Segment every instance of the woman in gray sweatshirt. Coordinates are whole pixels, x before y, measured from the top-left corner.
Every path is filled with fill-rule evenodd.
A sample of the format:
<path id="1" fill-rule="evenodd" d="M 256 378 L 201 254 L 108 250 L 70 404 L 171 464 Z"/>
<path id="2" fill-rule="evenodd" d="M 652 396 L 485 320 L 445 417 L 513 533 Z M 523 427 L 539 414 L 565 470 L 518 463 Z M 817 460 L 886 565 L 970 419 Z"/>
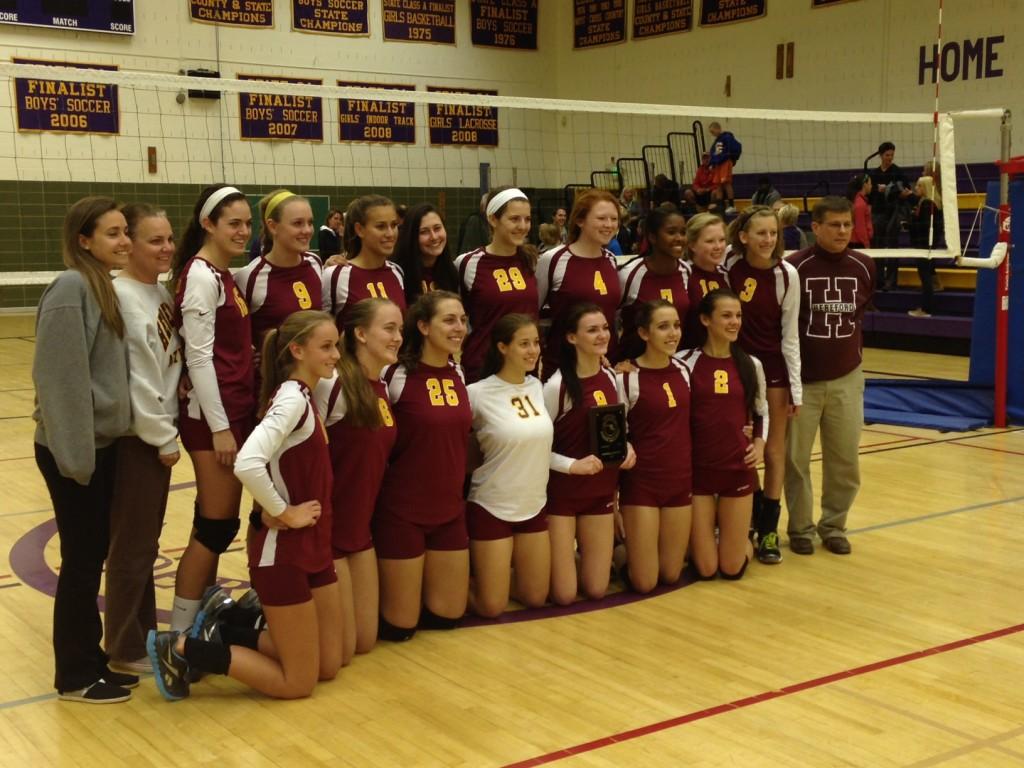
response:
<path id="1" fill-rule="evenodd" d="M 109 270 L 125 266 L 131 246 L 125 220 L 112 199 L 89 196 L 73 204 L 66 215 L 63 230 L 63 261 L 67 268 L 44 292 L 38 305 L 33 380 L 36 391 L 35 457 L 52 499 L 60 543 L 61 563 L 54 606 L 55 685 L 61 699 L 91 703 L 126 701 L 139 678 L 111 671 L 100 645 L 103 631 L 97 605 L 102 568 L 108 550 L 110 511 L 116 468 L 116 440 L 130 429 L 131 418 L 127 356 L 123 323 Z"/>

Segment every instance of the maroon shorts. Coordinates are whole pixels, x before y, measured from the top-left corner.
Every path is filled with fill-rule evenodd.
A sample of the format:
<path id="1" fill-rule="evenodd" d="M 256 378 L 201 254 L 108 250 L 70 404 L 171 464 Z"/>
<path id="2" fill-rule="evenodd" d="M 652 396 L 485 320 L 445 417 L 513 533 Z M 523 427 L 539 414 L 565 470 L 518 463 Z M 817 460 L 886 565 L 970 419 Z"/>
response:
<path id="1" fill-rule="evenodd" d="M 438 551 L 453 551 L 468 549 L 468 537 L 465 514 L 462 509 L 457 516 L 440 524 L 424 524 L 408 521 L 389 512 L 378 509 L 374 516 L 372 523 L 373 541 L 379 558 L 388 559 L 407 559 L 422 556 L 427 550 Z"/>
<path id="2" fill-rule="evenodd" d="M 327 586 L 337 582 L 337 576 L 332 563 L 327 569 L 314 573 L 308 573 L 297 566 L 289 565 L 274 565 L 258 567 L 250 567 L 249 572 L 251 585 L 255 590 L 263 605 L 276 606 L 285 606 L 302 604 L 312 599 L 312 589 Z"/>
<path id="3" fill-rule="evenodd" d="M 205 419 L 193 419 L 183 414 L 179 418 L 179 432 L 183 445 L 188 452 L 205 451 L 213 451 L 212 434 Z M 238 448 L 240 449 L 256 424 L 251 417 L 230 422 L 229 427 L 235 438 Z"/>
<path id="4" fill-rule="evenodd" d="M 354 554 L 371 549 L 374 545 L 370 523 L 370 518 L 355 520 L 349 515 L 334 511 L 332 519 L 333 528 L 332 535 L 332 554 L 334 559 L 340 559 L 350 554 Z M 334 504 L 332 510 L 339 510 L 345 508 Z"/>
<path id="5" fill-rule="evenodd" d="M 693 494 L 703 496 L 713 496 L 737 498 L 752 494 L 758 489 L 758 480 L 756 470 L 752 469 L 732 470 L 702 468 L 694 470 Z"/>
<path id="6" fill-rule="evenodd" d="M 767 388 L 784 388 L 788 389 L 790 385 L 788 370 L 785 359 L 781 353 L 757 353 L 756 356 L 761 363 L 764 372 Z"/>
<path id="7" fill-rule="evenodd" d="M 590 498 L 569 497 L 555 498 L 549 497 L 544 512 L 548 515 L 571 517 L 593 515 L 612 514 L 614 506 L 614 496 Z"/>
<path id="8" fill-rule="evenodd" d="M 506 521 L 496 517 L 481 506 L 469 501 L 466 508 L 466 521 L 470 540 L 487 541 L 509 538 L 519 534 L 527 534 L 543 532 L 547 531 L 547 518 L 543 509 L 532 518 L 523 521 L 513 522 Z"/>
<path id="9" fill-rule="evenodd" d="M 633 470 L 620 475 L 620 506 L 642 506 L 658 508 L 681 507 L 690 506 L 692 499 L 691 477 L 678 478 L 668 481 L 662 478 L 650 478 Z"/>

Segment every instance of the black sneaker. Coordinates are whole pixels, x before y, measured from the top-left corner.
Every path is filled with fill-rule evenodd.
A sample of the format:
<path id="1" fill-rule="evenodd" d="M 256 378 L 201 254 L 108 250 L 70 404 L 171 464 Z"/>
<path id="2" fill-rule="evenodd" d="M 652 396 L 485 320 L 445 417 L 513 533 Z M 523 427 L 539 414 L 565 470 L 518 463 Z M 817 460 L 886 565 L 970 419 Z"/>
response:
<path id="1" fill-rule="evenodd" d="M 236 626 L 261 630 L 266 628 L 266 622 L 261 602 L 255 590 L 251 588 L 241 596 L 232 609 L 225 614 L 224 618 L 227 623 Z"/>
<path id="2" fill-rule="evenodd" d="M 218 622 L 225 611 L 232 608 L 235 604 L 228 592 L 216 585 L 207 589 L 188 635 L 195 639 L 220 643 L 220 634 L 218 626 Z"/>
<path id="3" fill-rule="evenodd" d="M 157 632 L 151 629 L 147 637 L 147 651 L 153 666 L 155 681 L 160 692 L 167 700 L 174 701 L 186 698 L 189 694 L 189 683 L 187 676 L 189 668 L 186 660 L 175 652 L 174 647 L 181 633 L 174 631 Z"/>
<path id="4" fill-rule="evenodd" d="M 92 704 L 110 704 L 128 701 L 131 697 L 131 692 L 127 689 L 110 683 L 102 679 L 82 689 L 67 691 L 58 691 L 59 700 Z"/>
<path id="5" fill-rule="evenodd" d="M 757 548 L 757 559 L 763 564 L 777 564 L 782 562 L 782 555 L 778 543 L 778 534 L 775 532 L 770 532 L 759 540 Z"/>
<path id="6" fill-rule="evenodd" d="M 138 675 L 131 674 L 113 671 L 108 669 L 101 673 L 101 680 L 112 685 L 128 689 L 138 687 L 140 679 Z"/>

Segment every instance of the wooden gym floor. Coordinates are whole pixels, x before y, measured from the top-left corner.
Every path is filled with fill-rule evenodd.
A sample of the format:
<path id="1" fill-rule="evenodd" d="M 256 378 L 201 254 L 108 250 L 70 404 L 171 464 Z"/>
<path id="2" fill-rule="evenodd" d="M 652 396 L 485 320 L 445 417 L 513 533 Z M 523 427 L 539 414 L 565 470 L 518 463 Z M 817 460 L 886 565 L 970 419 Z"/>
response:
<path id="1" fill-rule="evenodd" d="M 9 554 L 0 576 L 0 766 L 418 766 L 585 765 L 608 766 L 1024 766 L 1024 469 L 1024 429 L 951 434 L 891 426 L 866 427 L 862 442 L 863 487 L 849 524 L 854 554 L 844 559 L 820 550 L 811 558 L 786 554 L 780 567 L 751 566 L 743 582 L 698 583 L 636 601 L 622 594 L 572 612 L 510 613 L 503 622 L 465 627 L 450 633 L 421 633 L 408 645 L 382 645 L 302 702 L 274 702 L 224 679 L 197 684 L 189 701 L 167 704 L 147 678 L 128 704 L 98 707 L 58 702 L 52 690 L 51 615 L 58 552 L 49 498 L 32 459 L 32 318 L 0 317 L 0 544 Z M 176 469 L 157 576 L 159 605 L 170 606 L 174 568 L 186 536 L 193 498 L 191 466 L 185 458 Z M 868 350 L 865 367 L 871 372 L 966 378 L 966 359 Z M 244 579 L 244 559 L 237 546 L 224 558 L 223 577 Z"/>

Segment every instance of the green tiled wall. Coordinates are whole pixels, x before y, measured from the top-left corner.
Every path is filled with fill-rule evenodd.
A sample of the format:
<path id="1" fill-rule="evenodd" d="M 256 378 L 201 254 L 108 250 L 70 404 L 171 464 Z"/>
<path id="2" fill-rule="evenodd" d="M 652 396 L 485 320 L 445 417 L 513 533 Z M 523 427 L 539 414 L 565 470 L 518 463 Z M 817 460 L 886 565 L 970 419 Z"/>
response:
<path id="1" fill-rule="evenodd" d="M 176 233 L 182 233 L 202 185 L 184 184 L 163 184 L 48 182 L 0 181 L 0 256 L 0 272 L 62 270 L 60 238 L 64 213 L 70 204 L 87 195 L 107 195 L 124 202 L 147 202 L 159 205 L 167 211 Z M 445 213 L 451 247 L 454 253 L 461 224 L 479 204 L 479 192 L 474 188 L 375 188 L 371 190 L 348 187 L 294 186 L 295 193 L 328 196 L 335 207 L 343 207 L 354 198 L 370 191 L 391 197 L 396 203 L 410 205 L 427 201 L 442 208 Z M 35 307 L 42 290 L 42 286 L 0 286 L 0 308 Z M 535 217 L 549 219 L 553 208 L 561 204 L 562 196 L 559 190 L 526 190 L 535 202 Z M 251 194 L 263 194 L 274 188 L 246 186 L 244 191 Z"/>

